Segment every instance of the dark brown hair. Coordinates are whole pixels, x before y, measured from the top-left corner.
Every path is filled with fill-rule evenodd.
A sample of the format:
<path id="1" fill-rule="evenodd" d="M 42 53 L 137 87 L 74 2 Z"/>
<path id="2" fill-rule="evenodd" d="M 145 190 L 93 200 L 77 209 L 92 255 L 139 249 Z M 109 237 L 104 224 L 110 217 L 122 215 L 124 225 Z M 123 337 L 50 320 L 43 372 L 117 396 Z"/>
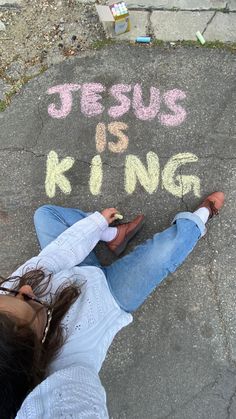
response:
<path id="1" fill-rule="evenodd" d="M 54 295 L 51 292 L 51 281 L 53 278 L 52 274 L 46 274 L 43 269 L 38 268 L 27 272 L 20 277 L 13 277 L 5 279 L 0 276 L 0 285 L 4 284 L 4 282 L 13 281 L 12 289 L 19 290 L 22 286 L 27 284 L 31 286 L 35 295 L 39 299 L 48 295 L 50 296 L 50 307 L 54 309 L 49 330 L 43 345 L 29 325 L 24 326 L 18 326 L 14 320 L 4 313 L 0 313 L 0 419 L 10 419 L 15 417 L 23 401 L 29 392 L 44 379 L 47 375 L 48 366 L 58 354 L 67 337 L 65 332 L 63 333 L 61 322 L 62 319 L 70 307 L 80 295 L 80 285 L 67 280 L 56 291 Z"/>

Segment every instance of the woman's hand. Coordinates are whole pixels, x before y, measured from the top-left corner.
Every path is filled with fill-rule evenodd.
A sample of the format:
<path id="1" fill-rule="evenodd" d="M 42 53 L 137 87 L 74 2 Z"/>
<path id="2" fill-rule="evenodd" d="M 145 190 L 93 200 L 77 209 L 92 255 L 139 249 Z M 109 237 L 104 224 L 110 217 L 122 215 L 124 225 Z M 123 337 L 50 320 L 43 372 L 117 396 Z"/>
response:
<path id="1" fill-rule="evenodd" d="M 101 213 L 106 219 L 109 225 L 111 223 L 116 219 L 115 214 L 119 213 L 119 211 L 115 208 L 106 208 L 108 209 L 104 209 Z"/>

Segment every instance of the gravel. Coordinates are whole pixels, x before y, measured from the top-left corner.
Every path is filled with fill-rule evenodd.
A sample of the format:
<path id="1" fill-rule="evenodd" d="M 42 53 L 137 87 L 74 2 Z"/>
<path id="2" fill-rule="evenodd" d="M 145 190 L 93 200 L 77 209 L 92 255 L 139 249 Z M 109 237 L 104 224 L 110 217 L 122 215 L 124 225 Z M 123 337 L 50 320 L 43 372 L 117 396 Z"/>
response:
<path id="1" fill-rule="evenodd" d="M 103 28 L 98 18 L 95 7 L 95 0 L 84 1 L 80 0 L 28 0 L 4 1 L 0 0 L 0 78 L 9 84 L 14 84 L 17 80 L 21 80 L 25 75 L 30 77 L 38 73 L 41 69 L 60 62 L 70 56 L 79 55 L 81 51 L 88 49 L 94 41 L 100 40 L 105 38 Z M 101 4 L 105 0 L 96 0 Z"/>

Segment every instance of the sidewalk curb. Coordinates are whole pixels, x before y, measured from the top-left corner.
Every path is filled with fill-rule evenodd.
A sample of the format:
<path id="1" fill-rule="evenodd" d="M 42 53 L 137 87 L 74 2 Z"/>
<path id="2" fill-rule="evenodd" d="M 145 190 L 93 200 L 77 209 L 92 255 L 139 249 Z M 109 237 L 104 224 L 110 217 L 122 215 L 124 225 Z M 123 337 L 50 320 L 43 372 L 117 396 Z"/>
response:
<path id="1" fill-rule="evenodd" d="M 152 38 L 164 41 L 169 41 L 196 40 L 196 32 L 200 30 L 206 41 L 212 41 L 229 42 L 233 43 L 236 42 L 236 13 L 233 12 L 227 13 L 220 11 L 183 11 L 185 10 L 173 11 L 142 10 L 130 10 L 131 31 L 113 38 L 116 39 L 134 41 L 139 36 L 152 36 Z"/>

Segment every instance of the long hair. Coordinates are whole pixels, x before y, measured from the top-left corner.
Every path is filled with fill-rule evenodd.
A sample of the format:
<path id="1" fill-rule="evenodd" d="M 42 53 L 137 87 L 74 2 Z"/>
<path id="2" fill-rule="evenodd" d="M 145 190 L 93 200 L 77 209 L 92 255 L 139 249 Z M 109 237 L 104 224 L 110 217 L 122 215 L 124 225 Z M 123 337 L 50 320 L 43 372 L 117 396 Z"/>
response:
<path id="1" fill-rule="evenodd" d="M 34 331 L 30 327 L 30 325 L 22 326 L 18 326 L 11 317 L 4 313 L 0 313 L 0 419 L 11 419 L 15 417 L 25 397 L 47 376 L 48 366 L 58 354 L 67 337 L 62 328 L 61 321 L 68 310 L 81 293 L 79 285 L 68 281 L 63 283 L 56 291 L 53 298 L 50 289 L 52 274 L 47 274 L 41 269 L 35 269 L 25 273 L 20 277 L 13 277 L 5 279 L 1 277 L 0 285 L 5 282 L 14 281 L 11 289 L 18 290 L 24 285 L 30 285 L 37 298 L 41 298 L 47 295 L 50 295 L 50 307 L 54 309 L 48 333 L 45 342 L 42 344 Z"/>

